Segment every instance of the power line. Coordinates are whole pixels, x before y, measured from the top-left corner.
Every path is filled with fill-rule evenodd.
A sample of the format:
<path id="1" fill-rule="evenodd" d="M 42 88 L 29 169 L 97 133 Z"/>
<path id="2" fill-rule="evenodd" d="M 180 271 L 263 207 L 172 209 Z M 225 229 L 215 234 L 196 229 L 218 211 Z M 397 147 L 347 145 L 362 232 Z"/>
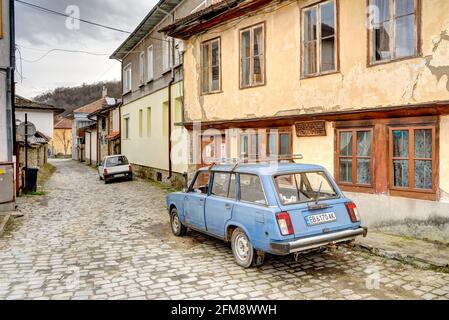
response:
<path id="1" fill-rule="evenodd" d="M 20 0 L 15 0 L 15 2 L 25 5 L 38 10 L 61 16 L 75 20 L 82 22 L 99 27 L 105 28 L 110 30 L 128 34 L 131 34 L 131 32 L 116 28 L 108 26 L 98 23 L 79 18 L 74 17 L 61 12 L 60 12 L 50 9 L 34 4 L 30 3 Z"/>
<path id="2" fill-rule="evenodd" d="M 50 53 L 55 52 L 63 52 L 76 53 L 80 53 L 97 56 L 108 56 L 108 54 L 106 53 L 98 53 L 80 50 L 59 49 L 58 49 L 51 49 L 47 51 L 42 55 L 42 56 L 37 59 L 33 60 L 21 59 L 24 61 L 28 63 L 34 63 L 38 62 L 42 60 L 50 54 Z"/>

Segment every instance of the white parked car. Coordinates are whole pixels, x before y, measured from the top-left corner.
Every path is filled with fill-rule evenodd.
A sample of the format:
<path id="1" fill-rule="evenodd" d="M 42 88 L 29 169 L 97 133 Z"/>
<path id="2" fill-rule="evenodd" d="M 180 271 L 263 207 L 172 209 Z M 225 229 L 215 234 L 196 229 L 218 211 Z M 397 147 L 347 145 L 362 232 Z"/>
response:
<path id="1" fill-rule="evenodd" d="M 105 157 L 103 161 L 99 164 L 98 171 L 100 180 L 104 180 L 105 184 L 106 184 L 113 180 L 118 179 L 122 179 L 133 180 L 133 174 L 132 167 L 129 163 L 128 159 L 123 155 L 114 155 Z"/>

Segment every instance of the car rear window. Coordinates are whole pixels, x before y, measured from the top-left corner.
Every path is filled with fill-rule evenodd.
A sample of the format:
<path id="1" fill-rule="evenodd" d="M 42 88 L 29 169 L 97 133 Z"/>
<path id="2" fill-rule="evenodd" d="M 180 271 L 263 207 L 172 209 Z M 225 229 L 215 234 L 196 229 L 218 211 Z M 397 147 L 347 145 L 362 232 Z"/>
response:
<path id="1" fill-rule="evenodd" d="M 240 190 L 240 200 L 242 201 L 249 202 L 261 205 L 267 205 L 266 200 L 262 185 L 259 177 L 255 175 L 240 174 L 239 182 Z"/>
<path id="2" fill-rule="evenodd" d="M 325 173 L 321 171 L 316 172 L 306 172 L 291 174 L 277 176 L 274 178 L 278 194 L 282 204 L 287 205 L 299 203 L 338 198 L 338 194 Z"/>
<path id="3" fill-rule="evenodd" d="M 119 156 L 117 157 L 112 157 L 107 159 L 106 163 L 106 167 L 113 167 L 125 165 L 128 165 L 129 163 L 126 157 L 124 156 Z"/>

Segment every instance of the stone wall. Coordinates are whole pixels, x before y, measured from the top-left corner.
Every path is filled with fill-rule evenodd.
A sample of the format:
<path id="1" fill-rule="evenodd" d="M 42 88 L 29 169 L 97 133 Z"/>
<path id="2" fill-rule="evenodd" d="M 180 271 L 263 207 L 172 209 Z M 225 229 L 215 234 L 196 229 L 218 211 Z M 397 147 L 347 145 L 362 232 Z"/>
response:
<path id="1" fill-rule="evenodd" d="M 133 172 L 135 177 L 137 177 L 154 181 L 157 181 L 177 189 L 181 189 L 186 187 L 186 181 L 183 175 L 173 171 L 171 179 L 168 179 L 169 176 L 169 172 L 164 170 L 143 166 L 135 164 L 132 164 Z"/>

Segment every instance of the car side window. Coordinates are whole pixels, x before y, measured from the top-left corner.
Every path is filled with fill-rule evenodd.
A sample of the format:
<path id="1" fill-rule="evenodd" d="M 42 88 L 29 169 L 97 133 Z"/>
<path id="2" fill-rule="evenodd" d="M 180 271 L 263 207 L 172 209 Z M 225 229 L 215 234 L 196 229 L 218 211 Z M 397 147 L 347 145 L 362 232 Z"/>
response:
<path id="1" fill-rule="evenodd" d="M 243 201 L 257 204 L 262 205 L 267 205 L 264 193 L 261 182 L 259 177 L 255 175 L 241 174 L 239 176 L 240 200 Z"/>
<path id="2" fill-rule="evenodd" d="M 233 199 L 237 199 L 236 188 L 236 176 L 237 175 L 233 174 L 231 176 L 230 186 L 229 189 L 228 198 Z"/>
<path id="3" fill-rule="evenodd" d="M 230 175 L 229 173 L 225 173 L 215 172 L 212 186 L 211 195 L 213 195 L 221 197 L 228 197 L 229 186 L 230 180 Z"/>
<path id="4" fill-rule="evenodd" d="M 190 192 L 194 192 L 203 194 L 207 194 L 208 192 L 208 186 L 210 174 L 210 172 L 209 172 L 203 171 L 205 172 L 199 172 L 193 185 L 191 189 L 190 188 Z"/>

